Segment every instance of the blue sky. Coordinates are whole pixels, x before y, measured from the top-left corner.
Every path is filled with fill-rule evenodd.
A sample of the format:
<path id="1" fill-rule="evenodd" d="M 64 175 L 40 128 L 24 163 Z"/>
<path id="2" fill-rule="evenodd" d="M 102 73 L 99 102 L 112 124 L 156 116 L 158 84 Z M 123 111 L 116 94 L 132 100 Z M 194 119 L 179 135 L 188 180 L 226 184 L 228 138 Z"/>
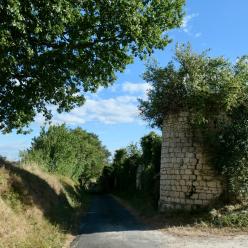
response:
<path id="1" fill-rule="evenodd" d="M 73 127 L 79 126 L 88 131 L 96 133 L 102 141 L 105 146 L 112 152 L 116 149 L 126 146 L 132 142 L 138 142 L 141 137 L 152 130 L 140 119 L 137 107 L 137 97 L 144 97 L 148 86 L 143 80 L 141 76 L 145 69 L 144 63 L 137 58 L 133 64 L 128 66 L 125 72 L 118 75 L 118 79 L 115 84 L 107 89 L 100 89 L 96 94 L 87 96 L 87 101 L 85 105 L 72 111 L 70 114 L 54 115 L 53 123 L 61 123 L 65 122 L 68 126 Z M 237 57 L 248 54 L 248 17 L 247 13 L 248 7 L 248 0 L 239 0 L 235 1 L 231 0 L 188 0 L 185 8 L 186 14 L 183 25 L 180 29 L 170 31 L 170 35 L 174 41 L 162 51 L 156 51 L 153 56 L 157 59 L 160 65 L 165 65 L 172 59 L 176 43 L 181 43 L 190 42 L 195 50 L 199 52 L 206 49 L 211 48 L 211 56 L 222 55 L 234 62 Z M 0 154 L 14 160 L 18 159 L 19 151 L 29 147 L 33 137 L 39 135 L 40 126 L 42 122 L 42 118 L 38 116 L 35 122 L 31 125 L 33 132 L 28 135 L 18 135 L 14 133 L 3 135 L 0 134 Z"/>

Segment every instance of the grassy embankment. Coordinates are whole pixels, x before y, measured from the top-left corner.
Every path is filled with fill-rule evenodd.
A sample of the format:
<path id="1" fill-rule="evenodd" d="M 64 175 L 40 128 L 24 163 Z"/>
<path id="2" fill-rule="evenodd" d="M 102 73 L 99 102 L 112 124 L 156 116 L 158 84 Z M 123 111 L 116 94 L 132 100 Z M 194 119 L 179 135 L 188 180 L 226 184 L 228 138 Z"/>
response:
<path id="1" fill-rule="evenodd" d="M 76 233 L 79 224 L 80 216 L 85 210 L 88 200 L 87 195 L 78 188 L 70 179 L 59 176 L 52 175 L 42 171 L 36 167 L 30 166 L 23 168 L 19 167 L 15 167 L 8 163 L 0 159 L 0 248 L 56 248 L 67 247 L 70 241 Z"/>
<path id="2" fill-rule="evenodd" d="M 159 213 L 154 206 L 150 203 L 150 199 L 146 194 L 137 192 L 130 194 L 124 192 L 115 194 L 118 198 L 117 199 L 139 218 L 145 223 L 149 225 L 151 228 L 173 233 L 179 235 L 202 235 L 215 234 L 228 235 L 238 233 L 247 233 L 248 229 L 248 203 L 229 205 L 220 204 L 214 208 L 196 211 L 182 211 L 176 210 L 163 213 Z"/>

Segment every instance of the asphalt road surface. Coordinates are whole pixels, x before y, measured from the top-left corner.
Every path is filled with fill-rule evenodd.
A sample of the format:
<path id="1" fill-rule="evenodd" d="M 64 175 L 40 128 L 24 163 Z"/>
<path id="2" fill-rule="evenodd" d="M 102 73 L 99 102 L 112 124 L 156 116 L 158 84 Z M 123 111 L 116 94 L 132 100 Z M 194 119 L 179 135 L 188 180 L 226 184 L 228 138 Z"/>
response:
<path id="1" fill-rule="evenodd" d="M 94 196 L 87 214 L 83 219 L 81 225 L 81 234 L 71 243 L 71 248 L 158 248 L 165 247 L 165 236 L 159 231 L 148 230 L 145 226 L 137 221 L 134 216 L 133 216 L 113 198 L 110 196 L 100 195 L 98 196 Z"/>
<path id="2" fill-rule="evenodd" d="M 82 220 L 81 229 L 81 234 L 71 243 L 71 248 L 248 248 L 248 235 L 230 235 L 220 236 L 212 235 L 207 233 L 202 236 L 191 236 L 173 235 L 169 233 L 152 230 L 140 223 L 123 207 L 113 198 L 110 196 L 94 196 L 87 214 Z"/>

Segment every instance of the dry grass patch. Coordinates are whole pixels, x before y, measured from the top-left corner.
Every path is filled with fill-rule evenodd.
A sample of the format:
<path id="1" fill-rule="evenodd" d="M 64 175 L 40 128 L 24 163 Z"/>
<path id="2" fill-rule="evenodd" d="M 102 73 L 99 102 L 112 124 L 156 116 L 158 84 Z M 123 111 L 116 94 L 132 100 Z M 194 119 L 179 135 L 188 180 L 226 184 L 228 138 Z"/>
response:
<path id="1" fill-rule="evenodd" d="M 221 207 L 216 209 L 197 211 L 168 211 L 164 213 L 160 213 L 145 202 L 149 201 L 138 194 L 127 195 L 125 194 L 117 194 L 119 195 L 114 197 L 133 214 L 145 224 L 147 225 L 149 229 L 158 230 L 178 236 L 195 236 L 202 237 L 214 235 L 222 236 L 247 235 L 248 231 L 248 204 L 239 204 Z"/>
<path id="2" fill-rule="evenodd" d="M 48 174 L 33 166 L 29 166 L 27 169 L 14 167 L 7 163 L 3 165 L 3 162 L 0 167 L 0 248 L 60 248 L 65 246 L 68 240 L 71 240 L 71 237 L 76 234 L 77 226 L 79 220 L 78 216 L 82 213 L 85 208 L 86 204 L 82 205 L 84 195 L 82 193 L 75 183 L 68 179 Z"/>

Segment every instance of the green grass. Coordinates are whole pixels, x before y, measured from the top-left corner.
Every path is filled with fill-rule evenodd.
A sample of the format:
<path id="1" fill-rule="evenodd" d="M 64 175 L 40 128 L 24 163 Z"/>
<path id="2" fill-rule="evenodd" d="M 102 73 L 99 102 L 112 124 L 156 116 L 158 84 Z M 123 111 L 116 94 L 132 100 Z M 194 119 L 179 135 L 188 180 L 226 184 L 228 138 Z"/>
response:
<path id="1" fill-rule="evenodd" d="M 219 209 L 214 209 L 209 212 L 209 216 L 208 221 L 212 224 L 218 227 L 228 227 L 246 229 L 248 228 L 248 205 L 244 203 L 245 204 L 240 204 L 225 206 Z"/>

